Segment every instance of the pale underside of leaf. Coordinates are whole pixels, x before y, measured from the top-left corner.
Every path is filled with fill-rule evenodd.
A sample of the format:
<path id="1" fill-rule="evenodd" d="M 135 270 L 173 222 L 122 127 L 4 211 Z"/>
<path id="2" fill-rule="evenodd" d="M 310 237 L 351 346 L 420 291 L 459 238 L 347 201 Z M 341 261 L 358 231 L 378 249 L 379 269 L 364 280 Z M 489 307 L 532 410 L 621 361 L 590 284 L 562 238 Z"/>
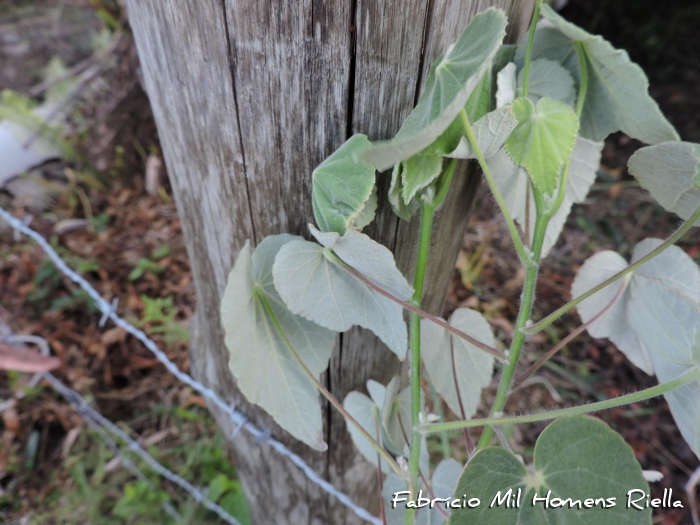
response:
<path id="1" fill-rule="evenodd" d="M 601 37 L 592 35 L 565 20 L 546 4 L 541 11 L 545 19 L 556 27 L 538 27 L 533 45 L 532 59 L 545 58 L 557 61 L 569 70 L 576 82 L 581 81 L 577 57 L 573 43 L 578 41 L 583 43 L 588 63 L 588 89 L 581 119 L 581 135 L 595 141 L 603 140 L 611 133 L 620 130 L 633 137 L 649 144 L 679 140 L 678 134 L 661 112 L 657 104 L 648 94 L 648 79 L 640 67 L 631 61 L 625 50 L 618 50 Z M 524 59 L 527 34 L 516 51 L 516 62 L 521 68 Z"/>
<path id="2" fill-rule="evenodd" d="M 439 395 L 444 399 L 452 412 L 461 417 L 460 398 L 465 412 L 464 417 L 471 418 L 476 412 L 481 396 L 482 389 L 489 385 L 493 375 L 494 357 L 484 352 L 467 341 L 455 337 L 444 329 L 423 318 L 421 322 L 421 352 L 426 371 Z M 460 308 L 455 311 L 450 319 L 450 325 L 473 337 L 479 341 L 492 347 L 495 347 L 495 339 L 488 323 L 479 312 L 466 308 Z M 454 346 L 454 368 L 453 366 L 451 350 L 451 339 Z M 459 389 L 459 397 L 454 379 L 455 372 Z"/>
<path id="3" fill-rule="evenodd" d="M 356 156 L 370 146 L 370 142 L 365 135 L 356 134 L 347 141 L 313 171 L 313 188 L 312 201 L 315 219 L 320 228 L 324 231 L 333 231 L 343 234 L 353 223 L 356 217 L 360 214 L 371 194 L 375 183 L 375 171 L 373 167 L 355 160 Z"/>
<path id="4" fill-rule="evenodd" d="M 484 157 L 488 158 L 494 155 L 501 147 L 505 141 L 518 124 L 518 122 L 510 106 L 505 106 L 487 114 L 473 124 L 472 129 L 478 145 Z M 447 157 L 464 159 L 475 159 L 476 155 L 463 133 L 455 149 L 446 154 Z"/>
<path id="5" fill-rule="evenodd" d="M 355 324 L 371 330 L 401 359 L 405 357 L 407 342 L 407 332 L 401 306 L 373 290 L 327 258 L 323 247 L 313 242 L 299 240 L 288 243 L 280 250 L 273 267 L 274 284 L 287 307 L 293 312 L 332 330 L 345 331 Z M 361 274 L 394 295 L 405 300 L 411 297 L 412 290 L 396 267 L 391 252 L 363 234 L 351 230 L 341 237 L 334 233 L 325 233 L 312 229 L 312 233 L 338 257 Z"/>
<path id="6" fill-rule="evenodd" d="M 294 348 L 311 372 L 318 377 L 325 368 L 335 345 L 335 334 L 288 311 L 275 291 L 270 274 L 270 269 L 275 256 L 282 245 L 300 238 L 286 234 L 268 237 L 262 241 L 252 257 L 247 243 L 241 252 L 228 278 L 221 305 L 221 319 L 226 334 L 225 343 L 230 355 L 229 365 L 239 388 L 249 401 L 264 408 L 279 425 L 295 437 L 316 449 L 325 450 L 326 446 L 322 438 L 322 418 L 318 392 L 315 385 L 305 374 L 289 350 L 265 308 L 259 294 L 265 294 L 282 329 Z"/>
<path id="7" fill-rule="evenodd" d="M 347 264 L 384 289 L 400 299 L 407 300 L 413 296 L 413 290 L 401 272 L 397 269 L 392 252 L 384 246 L 374 241 L 364 234 L 352 231 L 342 236 L 332 233 L 321 232 L 309 224 L 310 232 L 324 247 L 331 248 L 336 255 Z"/>
<path id="8" fill-rule="evenodd" d="M 393 140 L 378 143 L 361 155 L 362 160 L 382 171 L 418 153 L 432 143 L 452 122 L 465 105 L 487 69 L 491 67 L 491 63 L 504 37 L 507 20 L 503 11 L 492 8 L 476 15 L 452 48 L 432 66 L 423 92 L 416 106 L 404 123 Z"/>
<path id="9" fill-rule="evenodd" d="M 542 251 L 542 257 L 546 257 L 550 250 L 556 243 L 562 231 L 573 204 L 584 202 L 595 179 L 599 166 L 603 143 L 597 143 L 578 137 L 572 153 L 567 186 L 562 204 L 556 214 L 551 218 L 546 231 Z M 533 239 L 536 214 L 532 192 L 528 186 L 528 175 L 523 169 L 514 164 L 505 151 L 501 149 L 493 156 L 486 160 L 493 175 L 494 180 L 506 203 L 506 207 L 513 218 L 525 229 L 526 207 L 525 203 L 527 192 L 530 191 L 530 243 Z M 558 192 L 558 187 L 554 194 Z"/>
<path id="10" fill-rule="evenodd" d="M 380 434 L 378 430 L 377 423 L 380 419 L 379 410 L 374 401 L 365 395 L 359 392 L 353 391 L 346 396 L 343 402 L 343 406 L 348 413 L 359 423 L 366 432 L 380 443 Z M 379 454 L 364 436 L 351 424 L 347 421 L 347 427 L 355 446 L 364 458 L 375 466 L 379 460 Z M 390 468 L 384 459 L 381 459 L 381 468 L 382 472 L 388 472 Z"/>
<path id="11" fill-rule="evenodd" d="M 513 102 L 513 109 L 518 120 L 518 125 L 505 142 L 505 148 L 512 160 L 518 165 L 526 169 L 534 185 L 545 194 L 551 194 L 556 188 L 564 162 L 568 159 L 575 144 L 578 130 L 578 120 L 572 109 L 564 103 L 548 98 L 541 98 L 535 106 L 528 98 L 521 97 Z"/>
<path id="12" fill-rule="evenodd" d="M 539 99 L 546 97 L 563 102 L 573 108 L 576 101 L 576 92 L 573 78 L 568 70 L 555 61 L 543 58 L 531 62 L 529 82 L 528 97 L 536 104 Z M 518 74 L 517 80 L 518 88 L 522 89 L 524 74 L 522 69 Z"/>
<path id="13" fill-rule="evenodd" d="M 700 307 L 697 301 L 681 293 L 670 293 L 657 281 L 650 281 L 647 285 L 634 290 L 630 301 L 628 322 L 643 342 L 652 359 L 659 382 L 665 382 L 675 379 L 693 367 L 697 368 L 692 356 L 694 346 L 698 344 L 698 334 L 700 330 Z M 700 457 L 700 384 L 696 381 L 665 394 L 673 416 L 684 438 L 696 454 Z"/>
<path id="14" fill-rule="evenodd" d="M 376 184 L 371 192 L 370 196 L 364 204 L 362 208 L 352 222 L 351 227 L 359 231 L 360 231 L 374 220 L 378 206 L 378 196 Z"/>
<path id="15" fill-rule="evenodd" d="M 632 489 L 648 490 L 648 486 L 632 450 L 619 435 L 602 422 L 582 415 L 556 420 L 543 431 L 536 444 L 534 458 L 534 474 L 530 473 L 516 456 L 501 448 L 488 448 L 476 454 L 467 465 L 458 483 L 454 498 L 461 498 L 464 494 L 481 499 L 481 504 L 473 509 L 459 509 L 452 511 L 450 525 L 598 525 L 652 525 L 651 508 L 641 511 L 626 508 L 625 502 L 628 491 Z M 534 495 L 544 498 L 551 489 L 550 498 L 581 500 L 581 510 L 577 506 L 546 509 L 542 502 L 532 505 Z M 522 489 L 521 503 L 518 508 L 495 504 L 489 508 L 498 491 L 503 496 L 510 487 L 517 494 L 518 488 Z M 584 499 L 615 498 L 615 507 L 602 508 L 600 504 L 592 508 L 583 507 Z"/>
<path id="16" fill-rule="evenodd" d="M 700 190 L 695 183 L 700 169 L 700 145 L 684 142 L 666 142 L 643 148 L 634 153 L 628 162 L 629 171 L 662 207 L 668 211 L 675 213 L 684 219 L 688 220 L 700 205 Z M 700 219 L 693 224 L 700 227 Z"/>
<path id="17" fill-rule="evenodd" d="M 652 375 L 656 372 L 646 335 L 642 335 L 632 326 L 632 320 L 637 319 L 639 302 L 634 300 L 635 296 L 647 296 L 651 293 L 658 305 L 677 296 L 687 297 L 696 302 L 700 301 L 700 270 L 690 257 L 680 248 L 671 246 L 636 270 L 627 281 L 621 280 L 608 286 L 580 303 L 577 308 L 583 321 L 588 322 L 606 307 L 618 295 L 616 303 L 586 328 L 593 337 L 608 338 L 639 368 Z M 577 297 L 625 268 L 627 264 L 623 258 L 614 252 L 607 251 L 599 253 L 588 259 L 580 269 L 572 286 L 572 296 Z M 658 239 L 645 239 L 636 246 L 633 252 L 632 263 L 637 261 L 652 251 L 663 242 Z M 619 295 L 620 286 L 627 287 Z M 665 351 L 657 343 L 658 351 Z"/>

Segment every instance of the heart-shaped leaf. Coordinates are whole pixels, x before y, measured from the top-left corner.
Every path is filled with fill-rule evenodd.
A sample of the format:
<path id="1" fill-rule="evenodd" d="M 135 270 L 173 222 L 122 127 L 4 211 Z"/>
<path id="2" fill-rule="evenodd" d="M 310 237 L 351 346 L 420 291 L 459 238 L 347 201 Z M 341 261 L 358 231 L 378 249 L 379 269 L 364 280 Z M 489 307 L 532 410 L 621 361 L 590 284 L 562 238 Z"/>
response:
<path id="1" fill-rule="evenodd" d="M 326 369 L 337 338 L 334 333 L 290 312 L 280 298 L 273 284 L 272 273 L 273 262 L 280 248 L 292 242 L 301 242 L 301 237 L 284 234 L 266 237 L 251 255 L 248 243 L 242 249 L 229 276 L 222 299 L 220 315 L 225 334 L 225 343 L 230 355 L 229 365 L 240 390 L 250 402 L 259 405 L 271 415 L 279 425 L 299 440 L 318 450 L 324 450 L 328 447 L 322 438 L 322 417 L 318 391 L 291 353 L 265 306 L 268 302 L 284 334 L 310 371 L 317 377 Z"/>
<path id="2" fill-rule="evenodd" d="M 375 182 L 375 172 L 374 168 L 360 161 L 355 160 L 358 154 L 370 147 L 370 143 L 366 136 L 361 134 L 355 134 L 342 145 L 313 171 L 313 187 L 312 200 L 314 215 L 317 223 L 322 231 L 332 231 L 342 234 L 352 227 L 354 221 L 363 210 L 372 192 Z"/>
<path id="3" fill-rule="evenodd" d="M 482 389 L 489 385 L 493 375 L 494 357 L 461 338 L 457 338 L 443 328 L 427 320 L 421 319 L 421 354 L 426 371 L 439 395 L 444 399 L 449 407 L 456 415 L 461 416 L 463 407 L 465 418 L 471 418 L 476 411 L 481 395 Z M 449 322 L 454 327 L 490 346 L 495 348 L 495 339 L 488 323 L 479 312 L 466 308 L 459 308 L 452 315 Z"/>
<path id="4" fill-rule="evenodd" d="M 534 185 L 545 194 L 551 194 L 557 186 L 562 166 L 569 157 L 575 144 L 578 130 L 578 120 L 573 110 L 564 103 L 548 98 L 541 98 L 535 106 L 530 99 L 520 97 L 513 102 L 513 110 L 518 121 L 518 125 L 505 142 L 506 151 L 514 162 L 527 170 Z"/>
<path id="5" fill-rule="evenodd" d="M 361 160 L 382 171 L 418 153 L 428 146 L 443 133 L 463 108 L 487 69 L 491 67 L 491 63 L 504 37 L 507 20 L 503 11 L 491 8 L 481 13 L 477 14 L 461 35 L 457 42 L 441 57 L 432 66 L 423 91 L 417 105 L 405 121 L 397 134 L 392 140 L 374 143 L 372 147 L 360 155 Z"/>
<path id="6" fill-rule="evenodd" d="M 666 142 L 642 148 L 633 154 L 628 163 L 629 171 L 664 209 L 675 213 L 684 219 L 688 220 L 700 205 L 700 145 L 686 142 Z M 700 219 L 693 225 L 700 226 Z"/>
<path id="7" fill-rule="evenodd" d="M 633 489 L 648 493 L 648 486 L 632 450 L 619 435 L 602 422 L 585 416 L 575 416 L 554 421 L 541 434 L 535 446 L 533 467 L 530 472 L 514 454 L 500 448 L 488 448 L 477 453 L 466 466 L 453 497 L 461 500 L 466 494 L 470 498 L 479 498 L 480 504 L 474 508 L 461 508 L 453 510 L 449 521 L 450 525 L 589 525 L 594 523 L 598 525 L 652 525 L 651 508 L 640 511 L 634 508 L 626 508 L 627 492 Z M 546 509 L 543 499 L 533 503 L 534 496 L 538 498 L 550 498 Z M 520 506 L 505 505 L 513 501 Z M 611 497 L 615 505 L 610 507 Z"/>
<path id="8" fill-rule="evenodd" d="M 577 308 L 582 321 L 591 323 L 586 330 L 594 337 L 610 339 L 635 365 L 651 375 L 655 372 L 652 357 L 644 340 L 630 324 L 629 320 L 636 317 L 637 313 L 635 309 L 639 302 L 631 301 L 636 295 L 653 293 L 657 302 L 665 302 L 667 296 L 682 295 L 696 302 L 700 301 L 700 270 L 691 258 L 681 249 L 676 246 L 672 246 L 635 270 L 629 277 L 621 279 L 582 301 Z M 627 267 L 627 262 L 615 252 L 603 251 L 589 258 L 580 269 L 572 285 L 572 296 L 576 298 Z M 646 239 L 635 246 L 632 257 L 633 264 L 663 243 L 658 239 Z M 597 315 L 607 308 L 604 313 L 594 320 Z"/>
<path id="9" fill-rule="evenodd" d="M 311 232 L 322 245 L 303 240 L 296 240 L 288 243 L 279 251 L 273 267 L 274 284 L 287 307 L 293 312 L 332 330 L 345 331 L 355 324 L 371 330 L 401 359 L 405 358 L 407 343 L 407 332 L 401 306 L 375 291 L 342 268 L 334 260 L 334 256 L 386 291 L 403 300 L 408 300 L 414 292 L 396 267 L 392 253 L 388 249 L 361 233 L 351 230 L 342 236 L 334 232 L 320 232 L 310 225 Z"/>
<path id="10" fill-rule="evenodd" d="M 543 5 L 541 12 L 546 21 L 556 27 L 538 27 L 533 45 L 532 59 L 547 58 L 559 62 L 570 71 L 576 82 L 580 82 L 580 74 L 574 42 L 581 42 L 584 47 L 588 66 L 588 88 L 581 118 L 581 136 L 596 141 L 604 140 L 609 134 L 620 130 L 632 137 L 649 144 L 679 140 L 679 136 L 671 124 L 664 117 L 655 101 L 648 94 L 648 79 L 640 67 L 631 61 L 625 50 L 618 50 L 600 36 L 595 36 L 568 22 L 547 5 Z M 524 60 L 527 34 L 519 45 L 515 61 L 521 66 Z"/>

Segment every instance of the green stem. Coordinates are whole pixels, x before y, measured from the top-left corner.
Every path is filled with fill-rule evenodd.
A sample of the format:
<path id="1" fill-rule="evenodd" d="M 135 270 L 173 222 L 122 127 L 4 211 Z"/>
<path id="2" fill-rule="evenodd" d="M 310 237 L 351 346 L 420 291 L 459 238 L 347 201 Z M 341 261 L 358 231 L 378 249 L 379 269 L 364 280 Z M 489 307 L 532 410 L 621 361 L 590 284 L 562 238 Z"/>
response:
<path id="1" fill-rule="evenodd" d="M 618 407 L 650 399 L 691 383 L 700 379 L 698 369 L 694 367 L 675 379 L 638 392 L 599 402 L 536 414 L 518 416 L 494 417 L 483 419 L 443 423 L 427 424 L 420 426 L 418 430 L 424 434 L 457 430 L 465 428 L 493 425 L 528 423 L 550 420 L 561 417 L 585 414 Z"/>
<path id="2" fill-rule="evenodd" d="M 516 251 L 521 262 L 526 268 L 536 267 L 531 256 L 527 251 L 523 244 L 513 219 L 508 210 L 501 194 L 492 176 L 472 129 L 467 114 L 463 108 L 460 114 L 466 137 L 479 162 L 492 194 L 498 205 L 504 217 L 515 246 Z"/>
<path id="3" fill-rule="evenodd" d="M 410 443 L 409 474 L 414 491 L 418 484 L 420 449 L 421 438 L 420 434 L 416 429 L 420 423 L 419 417 L 420 413 L 421 376 L 420 371 L 421 364 L 420 341 L 421 334 L 420 327 L 421 316 L 414 312 L 410 312 L 410 323 L 411 358 L 410 365 L 411 411 L 412 431 Z M 421 304 L 429 251 L 431 228 L 436 206 L 432 204 L 422 206 L 421 211 L 418 251 L 414 280 L 414 288 L 413 303 L 419 307 Z M 404 525 L 412 525 L 415 520 L 415 509 L 407 509 Z"/>
<path id="4" fill-rule="evenodd" d="M 368 441 L 378 453 L 399 476 L 405 479 L 405 472 L 403 472 L 394 459 L 355 419 L 346 411 L 342 405 L 311 372 L 298 354 L 286 335 L 279 322 L 274 312 L 264 291 L 256 288 L 255 292 L 257 296 L 261 301 L 266 311 L 293 357 L 307 376 L 321 393 Z"/>
<path id="5" fill-rule="evenodd" d="M 531 24 L 529 31 L 527 46 L 523 71 L 523 79 L 522 96 L 527 96 L 529 85 L 529 75 L 532 51 L 534 39 L 537 23 L 539 19 L 540 11 L 542 0 L 537 0 L 536 3 Z"/>
<path id="6" fill-rule="evenodd" d="M 582 42 L 575 42 L 574 46 L 577 54 L 580 72 L 580 83 L 576 106 L 576 114 L 580 122 L 588 87 L 588 71 L 584 45 Z M 550 218 L 554 216 L 560 208 L 563 202 L 566 192 L 573 152 L 569 156 L 564 166 L 556 200 L 550 209 L 547 210 L 547 216 Z"/>
<path id="7" fill-rule="evenodd" d="M 526 324 L 530 317 L 534 300 L 534 296 L 539 266 L 527 267 L 526 272 L 519 314 L 516 323 L 515 331 L 509 352 L 509 361 L 503 371 L 497 392 L 490 412 L 491 416 L 503 410 L 509 394 L 521 350 L 525 341 L 525 335 L 521 330 Z M 549 219 L 543 213 L 545 205 L 543 194 L 536 188 L 532 188 L 537 212 L 533 242 L 533 258 L 538 265 Z M 493 429 L 486 426 L 477 445 L 477 451 L 488 445 L 493 434 Z"/>
<path id="8" fill-rule="evenodd" d="M 671 236 L 661 245 L 645 256 L 608 279 L 560 308 L 537 323 L 529 327 L 520 329 L 524 334 L 529 335 L 534 334 L 547 327 L 581 302 L 597 292 L 633 271 L 647 262 L 680 239 L 694 224 L 700 217 L 700 207 L 698 207 L 691 217 Z"/>

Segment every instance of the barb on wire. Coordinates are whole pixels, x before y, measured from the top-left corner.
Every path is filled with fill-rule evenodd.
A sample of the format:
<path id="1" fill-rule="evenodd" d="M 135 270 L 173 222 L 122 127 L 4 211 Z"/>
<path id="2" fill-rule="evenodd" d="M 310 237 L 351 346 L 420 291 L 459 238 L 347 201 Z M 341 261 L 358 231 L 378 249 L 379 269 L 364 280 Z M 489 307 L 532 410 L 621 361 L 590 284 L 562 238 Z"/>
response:
<path id="1" fill-rule="evenodd" d="M 321 477 L 298 455 L 291 451 L 281 442 L 271 437 L 269 429 L 260 429 L 248 420 L 245 414 L 235 409 L 235 405 L 228 403 L 222 399 L 210 388 L 195 380 L 187 374 L 180 371 L 176 365 L 169 359 L 145 333 L 118 316 L 111 305 L 81 276 L 71 269 L 40 234 L 32 229 L 0 207 L 0 217 L 10 225 L 14 230 L 24 234 L 35 240 L 60 271 L 83 289 L 96 304 L 104 316 L 129 333 L 144 344 L 166 368 L 170 372 L 179 380 L 198 392 L 226 414 L 236 426 L 245 429 L 254 439 L 257 445 L 267 444 L 300 468 L 309 480 L 337 499 L 362 519 L 374 525 L 382 525 L 381 520 L 353 502 L 351 498 Z"/>

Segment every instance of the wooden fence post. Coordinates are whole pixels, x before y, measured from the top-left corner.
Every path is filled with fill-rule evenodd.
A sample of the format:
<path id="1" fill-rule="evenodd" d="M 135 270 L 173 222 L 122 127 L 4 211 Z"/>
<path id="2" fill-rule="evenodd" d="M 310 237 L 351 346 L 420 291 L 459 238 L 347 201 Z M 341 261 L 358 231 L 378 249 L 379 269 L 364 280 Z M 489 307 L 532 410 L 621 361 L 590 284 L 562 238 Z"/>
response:
<path id="1" fill-rule="evenodd" d="M 343 420 L 328 407 L 324 424 L 329 451 L 318 454 L 284 434 L 264 412 L 251 405 L 237 391 L 229 368 L 218 311 L 227 275 L 246 238 L 257 243 L 267 235 L 288 232 L 308 236 L 307 223 L 313 222 L 311 203 L 311 171 L 354 132 L 366 133 L 370 139 L 390 138 L 413 107 L 430 63 L 455 39 L 475 14 L 491 6 L 503 7 L 510 19 L 509 38 L 512 42 L 529 23 L 535 0 L 309 0 L 294 2 L 272 0 L 126 0 L 128 13 L 187 245 L 198 302 L 196 326 L 189 346 L 194 376 L 234 402 L 261 427 L 267 427 L 331 483 L 371 510 L 378 510 L 375 469 L 355 453 Z M 314 485 L 294 465 L 242 432 L 231 444 L 256 524 L 353 524 L 361 522 L 348 509 Z M 465 162 L 458 169 L 453 188 L 435 223 L 425 304 L 433 313 L 440 313 L 479 178 Z M 341 401 L 350 390 L 363 389 L 368 378 L 385 382 L 400 369 L 400 363 L 371 333 L 354 328 L 341 336 L 324 381 Z M 365 232 L 394 251 L 400 268 L 410 276 L 416 245 L 416 224 L 397 221 L 385 200 L 388 176 L 380 175 L 380 206 L 376 221 Z M 213 410 L 222 431 L 230 435 L 233 424 Z"/>

